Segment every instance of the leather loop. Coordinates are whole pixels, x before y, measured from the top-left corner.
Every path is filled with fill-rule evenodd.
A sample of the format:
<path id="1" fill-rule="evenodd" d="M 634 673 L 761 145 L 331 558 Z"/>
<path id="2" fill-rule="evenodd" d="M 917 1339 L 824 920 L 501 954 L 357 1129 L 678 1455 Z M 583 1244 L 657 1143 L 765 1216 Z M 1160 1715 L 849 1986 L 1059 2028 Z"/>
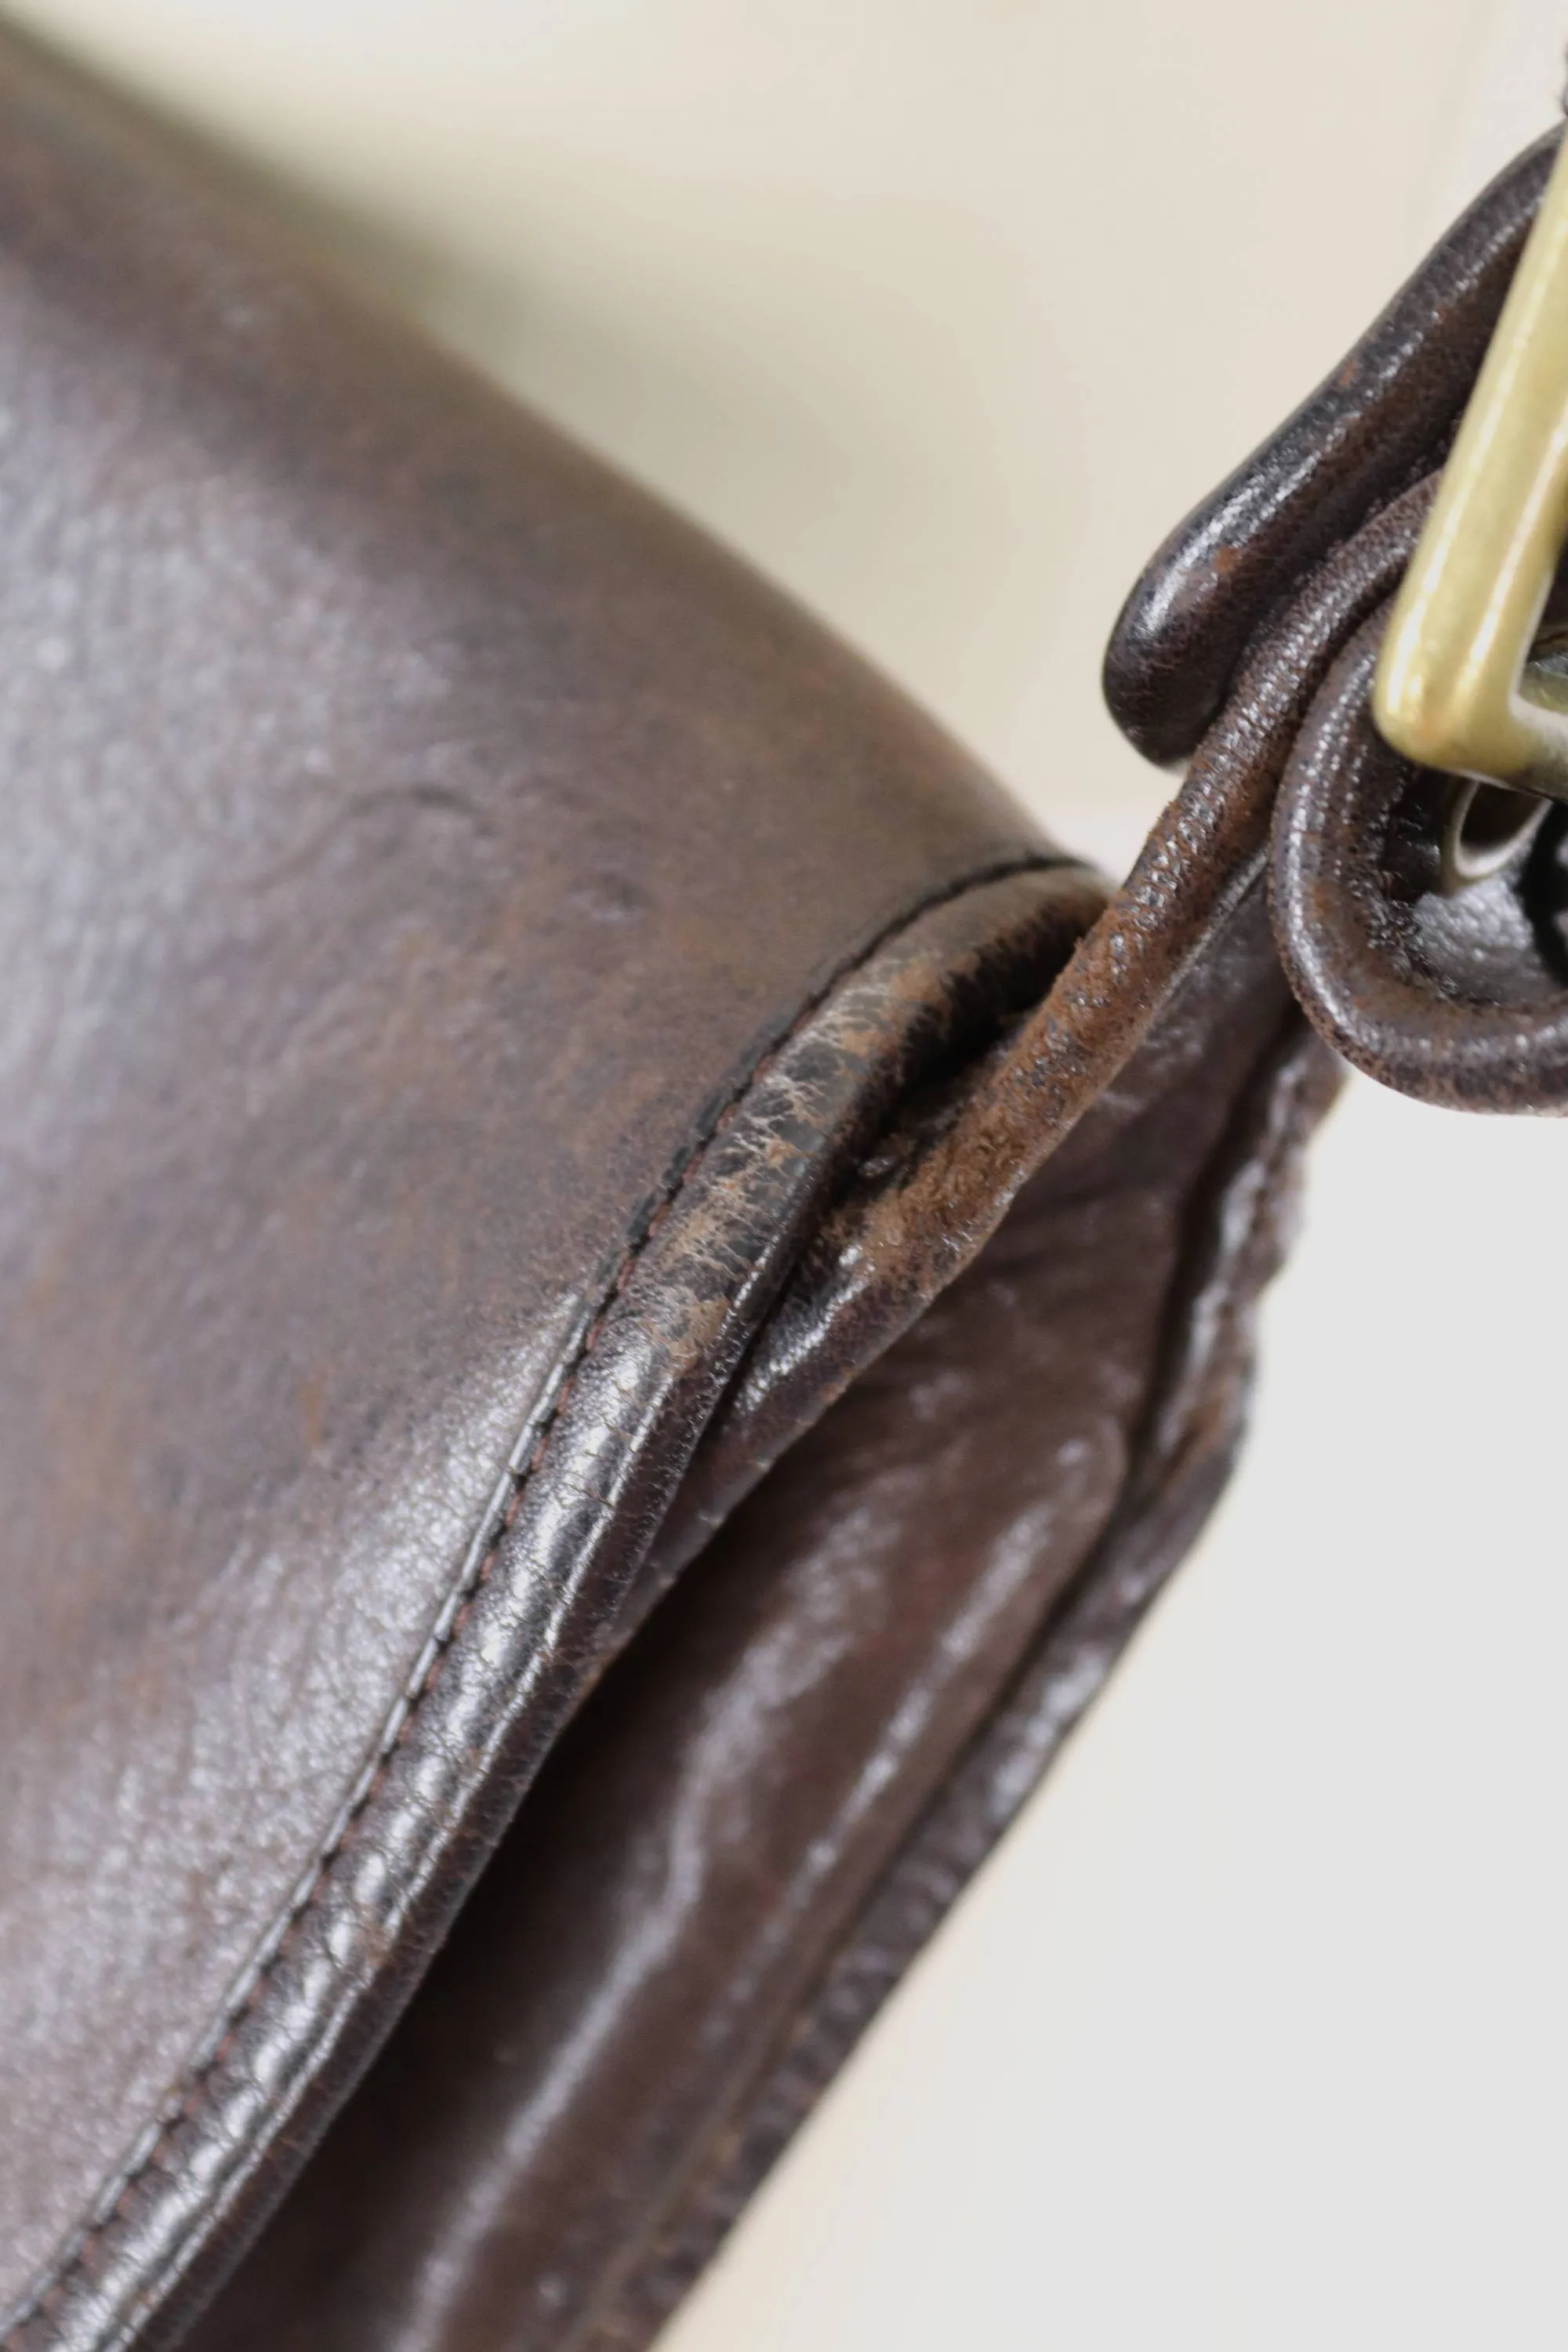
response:
<path id="1" fill-rule="evenodd" d="M 1568 1110 L 1568 880 L 1563 861 L 1563 819 L 1555 810 L 1492 877 L 1454 896 L 1438 888 L 1439 843 L 1452 781 L 1410 764 L 1384 744 L 1373 724 L 1369 697 L 1389 607 L 1384 606 L 1351 638 L 1319 690 L 1287 765 L 1274 816 L 1271 889 L 1276 935 L 1289 981 L 1314 1024 L 1336 1051 L 1366 1074 L 1425 1102 L 1492 1111 L 1537 1112 Z"/>
<path id="2" fill-rule="evenodd" d="M 1249 643 L 1304 575 L 1374 512 L 1426 474 L 1446 448 L 1483 356 L 1563 134 L 1555 129 L 1523 152 L 1472 204 L 1340 364 L 1279 429 L 1168 536 L 1131 592 L 1112 633 L 1104 665 L 1104 692 L 1116 722 L 1145 756 L 1165 764 L 1189 757 L 1226 701 Z"/>

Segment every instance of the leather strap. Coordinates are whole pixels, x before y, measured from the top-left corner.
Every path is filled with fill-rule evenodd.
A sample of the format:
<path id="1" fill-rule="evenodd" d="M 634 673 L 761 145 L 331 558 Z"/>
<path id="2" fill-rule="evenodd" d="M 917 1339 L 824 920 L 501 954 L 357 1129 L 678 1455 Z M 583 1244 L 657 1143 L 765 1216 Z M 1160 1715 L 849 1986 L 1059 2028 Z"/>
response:
<path id="1" fill-rule="evenodd" d="M 1268 856 L 1276 936 L 1293 990 L 1326 1041 L 1371 1076 L 1433 1104 L 1507 1111 L 1557 1111 L 1568 1106 L 1568 901 L 1563 813 L 1554 808 L 1521 836 L 1502 869 L 1453 895 L 1442 887 L 1441 843 L 1453 786 L 1390 751 L 1372 725 L 1369 692 L 1389 607 L 1557 148 L 1558 131 L 1531 148 L 1481 195 L 1321 389 L 1166 541 L 1127 602 L 1106 658 L 1110 707 L 1133 740 L 1166 757 L 1193 751 L 1193 776 L 1205 778 L 1224 743 L 1278 718 L 1281 676 L 1291 697 L 1251 834 L 1253 854 Z"/>

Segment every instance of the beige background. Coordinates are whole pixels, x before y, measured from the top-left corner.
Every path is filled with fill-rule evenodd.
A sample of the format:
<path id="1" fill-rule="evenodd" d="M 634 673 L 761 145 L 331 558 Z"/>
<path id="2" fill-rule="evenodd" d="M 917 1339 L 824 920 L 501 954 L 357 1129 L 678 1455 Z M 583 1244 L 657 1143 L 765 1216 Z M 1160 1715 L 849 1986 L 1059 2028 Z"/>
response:
<path id="1" fill-rule="evenodd" d="M 1255 1448 L 1225 1510 L 1066 1763 L 897 2000 L 667 2339 L 666 2352 L 1184 2352 L 1560 2346 L 1568 2336 L 1568 2279 L 1558 2255 L 1568 2178 L 1568 1914 L 1561 1886 L 1568 1756 L 1561 1517 L 1563 1132 L 1446 1118 L 1355 1086 L 1322 1142 L 1304 1245 L 1271 1305 Z M 279 175 L 321 236 L 509 381 L 732 538 L 914 688 L 1075 843 L 1122 862 L 1163 794 L 1099 712 L 1097 655 L 1122 590 L 1167 524 L 1327 368 L 1465 195 L 1552 114 L 1568 10 L 1529 0 L 33 0 L 16 10 Z"/>

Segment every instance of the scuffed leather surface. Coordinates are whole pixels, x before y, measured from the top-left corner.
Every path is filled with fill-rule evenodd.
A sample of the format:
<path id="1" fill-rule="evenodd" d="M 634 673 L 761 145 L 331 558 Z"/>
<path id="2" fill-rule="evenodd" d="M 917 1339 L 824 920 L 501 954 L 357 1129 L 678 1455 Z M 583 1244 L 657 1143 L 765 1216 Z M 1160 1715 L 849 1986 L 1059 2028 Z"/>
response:
<path id="1" fill-rule="evenodd" d="M 465 2352 L 503 2344 L 540 2351 L 641 2341 L 692 2265 L 671 2255 L 716 2160 L 738 2188 L 729 2150 L 743 2116 L 781 2098 L 769 2075 L 797 2043 L 826 1971 L 868 1982 L 867 1934 L 886 1961 L 891 1928 L 868 1927 L 914 1824 L 1004 1698 L 1067 1630 L 1058 1606 L 1106 1535 L 1122 1588 L 1112 1645 L 1153 1582 L 1131 1556 L 1156 1496 L 1185 1532 L 1212 1495 L 1234 1443 L 1247 1314 L 1304 1121 L 1332 1076 L 1283 990 L 1256 887 L 1124 1074 L 1025 1192 L 990 1245 L 732 1515 L 568 1732 L 390 2045 L 249 2262 L 194 2336 L 201 2351 Z M 1016 1801 L 1042 1762 L 1035 1738 L 1010 1745 Z M 1193 1378 L 1192 1333 L 1209 1355 Z M 1103 1611 L 1103 1565 L 1088 1580 Z"/>
<path id="2" fill-rule="evenodd" d="M 17 1333 L 0 1444 L 14 1506 L 0 1607 L 18 1802 L 0 1833 L 16 2129 L 0 2143 L 0 2292 L 26 2293 L 5 2352 L 173 2343 L 236 2262 L 198 2345 L 615 2352 L 642 2344 L 1087 1701 L 1224 1477 L 1245 1398 L 1251 1300 L 1277 1255 L 1297 1151 L 1331 1080 L 1284 988 L 1265 899 L 1312 1017 L 1333 1034 L 1304 949 L 1398 878 L 1337 816 L 1342 785 L 1419 835 L 1420 779 L 1390 782 L 1356 729 L 1370 645 L 1545 172 L 1536 150 L 1480 202 L 1333 380 L 1163 552 L 1128 607 L 1109 674 L 1131 731 L 1192 770 L 1109 909 L 942 738 L 744 572 L 474 381 L 234 221 L 153 141 L 17 50 L 0 75 L 0 365 L 25 573 L 0 593 L 18 856 L 0 891 L 15 965 L 0 1127 L 16 1169 L 0 1263 Z M 1523 966 L 1519 924 L 1447 935 L 1419 903 L 1405 921 L 1450 1014 L 1433 1063 Z M 1535 928 L 1530 1003 L 1555 1019 L 1553 947 Z"/>
<path id="3" fill-rule="evenodd" d="M 1241 1433 L 1250 1385 L 1255 1299 L 1292 1235 L 1300 1153 L 1338 1083 L 1332 1063 L 1308 1025 L 1288 1014 L 1274 1048 L 1258 1066 L 1201 1185 L 1186 1203 L 1176 1281 L 1166 1299 L 1152 1376 L 1115 1510 L 1089 1559 L 898 1853 L 778 2046 L 769 2068 L 712 2147 L 655 2237 L 625 2272 L 583 2340 L 583 2352 L 638 2352 L 671 2311 L 898 1980 L 1016 1813 L 1094 1698 L 1152 1599 L 1196 1535 L 1225 1479 Z"/>
<path id="4" fill-rule="evenodd" d="M 944 982 L 903 1009 L 894 967 L 870 983 L 881 1013 L 823 1042 L 719 1148 L 721 1188 L 759 1181 L 746 1258 L 713 1271 L 714 1303 L 670 1298 L 577 1383 L 574 1444 L 552 1386 L 668 1191 L 781 1036 L 924 905 L 1051 856 L 1015 808 L 898 698 L 737 565 L 390 320 L 361 309 L 211 199 L 160 141 L 9 42 L 0 61 L 0 474 L 11 554 L 0 592 L 7 844 L 0 895 L 7 984 L 0 1035 L 6 1528 L 0 1637 L 6 1785 L 0 1822 L 0 2305 L 26 2294 L 122 2171 L 15 2344 L 105 2342 L 156 2303 L 311 2084 L 350 2072 L 418 1964 L 527 1769 L 525 1664 L 550 1662 L 533 1740 L 592 1666 L 602 1586 L 574 1617 L 549 1559 L 585 1560 L 619 1494 L 605 1452 L 647 1406 L 632 1355 L 666 1403 L 664 1481 L 836 1163 L 939 1038 Z M 494 1606 L 429 1739 L 394 1746 L 401 1799 L 363 1779 L 469 1561 Z M 1049 972 L 1081 910 L 1040 923 L 1016 908 L 934 960 L 988 958 Z M 498 1570 L 493 1530 L 552 1412 L 561 1478 Z"/>

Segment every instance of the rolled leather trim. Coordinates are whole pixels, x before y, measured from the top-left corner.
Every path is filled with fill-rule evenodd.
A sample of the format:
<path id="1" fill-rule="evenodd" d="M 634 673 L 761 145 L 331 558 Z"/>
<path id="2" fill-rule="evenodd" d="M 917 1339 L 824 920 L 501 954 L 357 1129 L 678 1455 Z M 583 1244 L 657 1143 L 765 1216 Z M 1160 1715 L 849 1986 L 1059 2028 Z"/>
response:
<path id="1" fill-rule="evenodd" d="M 838 1174 L 865 1150 L 901 1089 L 973 1043 L 1058 967 L 1101 895 L 1082 869 L 1051 866 L 949 885 L 807 999 L 786 1032 L 711 1102 L 658 1193 L 639 1206 L 534 1399 L 487 1513 L 355 1783 L 340 1801 L 299 1886 L 231 1991 L 185 2071 L 78 2231 L 7 2319 L 7 2352 L 167 2338 L 184 2321 L 302 2162 L 312 2138 L 385 2032 L 560 1728 L 616 1644 L 621 1602 L 700 1432 Z"/>
<path id="2" fill-rule="evenodd" d="M 1104 667 L 1104 695 L 1118 724 L 1145 756 L 1163 763 L 1185 759 L 1220 711 L 1247 645 L 1297 583 L 1341 541 L 1438 462 L 1468 394 L 1563 134 L 1554 129 L 1531 146 L 1477 197 L 1352 350 L 1301 405 L 1168 535 L 1131 591 L 1109 640 Z"/>
<path id="3" fill-rule="evenodd" d="M 784 2034 L 771 2068 L 728 2128 L 580 2343 L 582 2352 L 640 2352 L 670 2315 L 884 2003 L 1060 1753 L 1200 1529 L 1226 1481 L 1243 1433 L 1251 1381 L 1257 1297 L 1281 1261 L 1294 1226 L 1301 1154 L 1335 1090 L 1336 1076 L 1316 1036 L 1289 1016 L 1257 1069 L 1194 1205 L 1180 1281 L 1166 1307 L 1159 1381 L 1142 1413 L 1139 1444 L 1113 1517 L 1068 1595 L 868 1900 L 850 1934 Z"/>

